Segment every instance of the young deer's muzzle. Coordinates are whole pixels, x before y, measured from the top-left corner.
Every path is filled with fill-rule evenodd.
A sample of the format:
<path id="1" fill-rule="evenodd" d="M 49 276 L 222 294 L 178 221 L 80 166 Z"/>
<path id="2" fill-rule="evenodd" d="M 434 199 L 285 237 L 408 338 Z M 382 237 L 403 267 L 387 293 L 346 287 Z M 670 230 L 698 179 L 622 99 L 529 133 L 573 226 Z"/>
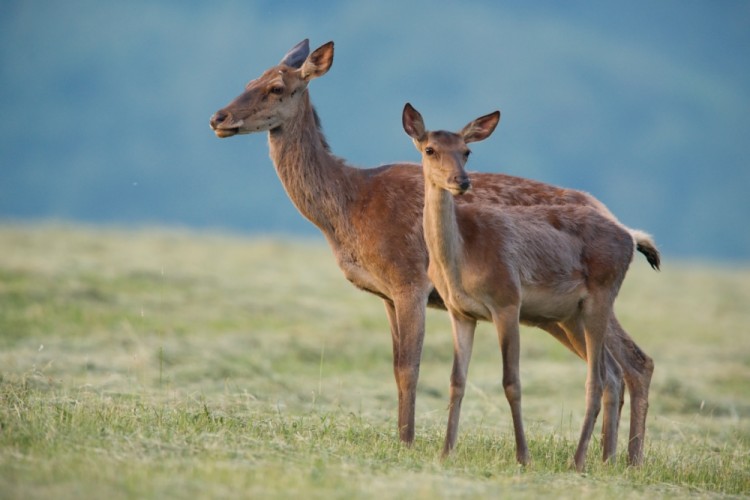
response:
<path id="1" fill-rule="evenodd" d="M 471 183 L 469 178 L 467 174 L 463 173 L 454 176 L 453 180 L 458 189 L 458 194 L 465 194 L 471 187 Z"/>

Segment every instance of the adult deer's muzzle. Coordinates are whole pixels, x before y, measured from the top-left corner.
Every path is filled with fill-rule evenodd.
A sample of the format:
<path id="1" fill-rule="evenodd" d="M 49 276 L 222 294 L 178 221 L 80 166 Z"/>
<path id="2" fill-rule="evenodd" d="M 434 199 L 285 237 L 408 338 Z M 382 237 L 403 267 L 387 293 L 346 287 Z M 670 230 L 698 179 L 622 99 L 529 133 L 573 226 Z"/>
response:
<path id="1" fill-rule="evenodd" d="M 211 128 L 212 128 L 217 136 L 221 138 L 229 137 L 235 135 L 239 132 L 239 124 L 235 123 L 230 113 L 224 110 L 219 110 L 211 116 L 209 123 Z"/>

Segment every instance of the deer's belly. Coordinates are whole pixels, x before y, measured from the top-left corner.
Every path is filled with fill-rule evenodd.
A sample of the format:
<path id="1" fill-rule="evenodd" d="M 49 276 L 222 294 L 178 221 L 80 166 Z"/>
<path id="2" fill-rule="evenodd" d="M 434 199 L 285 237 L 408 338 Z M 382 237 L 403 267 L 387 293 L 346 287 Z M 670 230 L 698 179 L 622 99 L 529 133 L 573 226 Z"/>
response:
<path id="1" fill-rule="evenodd" d="M 521 309 L 521 320 L 530 322 L 553 321 L 560 321 L 569 318 L 577 313 L 580 307 L 581 302 L 585 296 L 585 291 L 582 287 L 578 287 L 570 291 L 563 293 L 558 292 L 554 293 L 548 290 L 530 288 L 523 290 Z"/>

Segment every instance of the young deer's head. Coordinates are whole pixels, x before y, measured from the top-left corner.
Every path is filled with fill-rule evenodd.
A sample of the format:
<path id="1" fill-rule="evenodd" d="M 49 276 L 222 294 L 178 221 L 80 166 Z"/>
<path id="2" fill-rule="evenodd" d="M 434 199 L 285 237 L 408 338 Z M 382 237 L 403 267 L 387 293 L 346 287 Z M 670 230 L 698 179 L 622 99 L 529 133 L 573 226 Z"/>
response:
<path id="1" fill-rule="evenodd" d="M 422 154 L 422 164 L 426 181 L 455 195 L 463 194 L 472 186 L 464 167 L 468 159 L 470 151 L 466 144 L 473 142 L 480 141 L 492 134 L 500 119 L 500 112 L 496 111 L 481 117 L 469 123 L 458 133 L 443 131 L 426 131 L 422 117 L 419 112 L 408 103 L 404 107 L 402 119 L 404 130 L 413 140 L 416 147 Z"/>
<path id="2" fill-rule="evenodd" d="M 306 39 L 292 48 L 284 57 L 279 64 L 267 70 L 258 78 L 248 83 L 244 91 L 228 105 L 215 113 L 210 119 L 210 125 L 217 136 L 223 138 L 235 135 L 271 130 L 281 127 L 286 121 L 295 116 L 309 81 L 325 74 L 333 64 L 334 42 L 329 42 L 310 53 L 308 40 Z"/>

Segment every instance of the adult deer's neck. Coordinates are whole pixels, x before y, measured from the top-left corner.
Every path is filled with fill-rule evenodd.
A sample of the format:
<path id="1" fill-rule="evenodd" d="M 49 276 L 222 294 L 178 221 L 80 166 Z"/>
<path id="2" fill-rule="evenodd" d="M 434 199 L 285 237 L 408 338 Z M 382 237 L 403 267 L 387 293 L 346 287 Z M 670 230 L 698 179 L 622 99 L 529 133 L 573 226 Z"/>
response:
<path id="1" fill-rule="evenodd" d="M 463 289 L 460 277 L 463 243 L 458 227 L 454 199 L 451 193 L 432 184 L 429 179 L 425 179 L 425 203 L 423 215 L 423 221 L 425 241 L 429 252 L 431 270 L 440 274 L 450 290 L 459 292 Z"/>
<path id="2" fill-rule="evenodd" d="M 325 139 L 319 128 L 315 112 L 310 102 L 308 93 L 304 92 L 298 115 L 287 121 L 282 127 L 269 132 L 270 155 L 280 179 L 290 199 L 301 213 L 325 233 L 327 237 L 335 239 L 337 233 L 345 232 L 347 207 L 356 191 L 352 174 L 356 169 L 349 167 L 340 159 L 330 153 Z"/>

